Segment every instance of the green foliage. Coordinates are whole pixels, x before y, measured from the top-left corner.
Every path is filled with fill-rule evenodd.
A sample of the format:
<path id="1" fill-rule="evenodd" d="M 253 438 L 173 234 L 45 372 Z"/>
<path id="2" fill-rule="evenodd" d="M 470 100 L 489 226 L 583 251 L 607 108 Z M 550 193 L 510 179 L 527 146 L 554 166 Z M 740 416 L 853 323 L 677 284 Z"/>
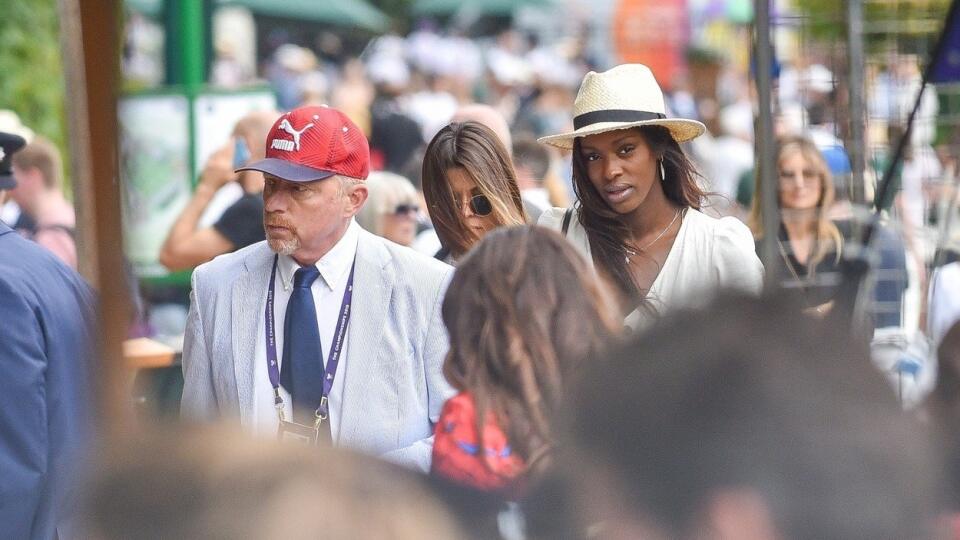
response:
<path id="1" fill-rule="evenodd" d="M 22 122 L 36 133 L 53 141 L 62 151 L 66 150 L 65 139 L 65 107 L 64 102 L 65 82 L 61 56 L 57 0 L 3 0 L 3 14 L 0 18 L 0 109 L 11 109 L 20 116 Z"/>
<path id="2" fill-rule="evenodd" d="M 946 16 L 951 0 L 863 0 L 863 22 L 868 53 L 886 51 L 893 44 L 902 52 L 921 52 L 929 49 L 929 41 L 936 38 Z M 803 17 L 804 32 L 813 38 L 828 43 L 843 42 L 846 38 L 847 2 L 834 0 L 794 0 L 795 10 Z"/>

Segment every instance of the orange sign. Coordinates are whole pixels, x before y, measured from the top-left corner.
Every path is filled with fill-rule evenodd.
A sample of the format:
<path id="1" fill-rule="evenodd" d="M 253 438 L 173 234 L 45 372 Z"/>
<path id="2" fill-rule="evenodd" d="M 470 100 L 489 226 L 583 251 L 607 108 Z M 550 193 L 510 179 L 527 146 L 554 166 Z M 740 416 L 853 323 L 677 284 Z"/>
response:
<path id="1" fill-rule="evenodd" d="M 614 12 L 612 27 L 615 49 L 622 62 L 644 64 L 650 67 L 659 82 L 667 88 L 671 86 L 674 76 L 685 68 L 684 50 L 688 42 L 689 26 L 686 0 L 619 0 Z"/>

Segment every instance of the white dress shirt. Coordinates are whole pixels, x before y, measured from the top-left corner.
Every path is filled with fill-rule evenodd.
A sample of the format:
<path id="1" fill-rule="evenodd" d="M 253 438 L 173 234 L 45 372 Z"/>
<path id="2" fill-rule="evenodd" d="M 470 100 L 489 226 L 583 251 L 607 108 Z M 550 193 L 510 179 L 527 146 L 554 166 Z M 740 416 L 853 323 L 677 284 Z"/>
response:
<path id="1" fill-rule="evenodd" d="M 328 360 L 348 278 L 356 255 L 360 227 L 352 220 L 345 234 L 330 251 L 314 264 L 321 276 L 312 283 L 311 290 L 315 304 L 324 368 Z M 265 311 L 261 311 L 256 345 L 253 424 L 255 433 L 270 437 L 276 437 L 279 422 L 274 403 L 274 394 L 266 364 Z M 282 370 L 285 314 L 292 291 L 295 271 L 301 267 L 292 257 L 281 255 L 278 262 L 274 299 L 274 312 L 278 361 Z M 329 420 L 333 442 L 339 441 L 341 407 L 349 345 L 348 331 L 345 335 L 337 371 L 329 397 Z M 287 420 L 292 419 L 292 401 L 289 393 L 281 385 L 280 394 L 284 402 L 284 413 Z"/>

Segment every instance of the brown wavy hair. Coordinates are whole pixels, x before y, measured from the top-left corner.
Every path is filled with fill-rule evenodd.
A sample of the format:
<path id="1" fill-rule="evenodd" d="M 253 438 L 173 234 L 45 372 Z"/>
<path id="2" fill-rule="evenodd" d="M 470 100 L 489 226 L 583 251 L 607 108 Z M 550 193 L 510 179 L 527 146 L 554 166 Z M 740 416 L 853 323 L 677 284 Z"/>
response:
<path id="1" fill-rule="evenodd" d="M 817 171 L 820 183 L 821 193 L 817 203 L 816 216 L 816 249 L 807 263 L 812 278 L 816 267 L 829 252 L 833 251 L 838 262 L 842 256 L 843 238 L 838 228 L 828 216 L 835 199 L 835 188 L 829 168 L 820 150 L 810 139 L 800 136 L 784 138 L 780 141 L 775 161 L 778 175 L 780 163 L 788 155 L 799 152 L 810 165 Z M 760 207 L 760 194 L 763 184 L 758 175 L 755 179 L 755 189 L 748 224 L 757 240 L 763 238 L 765 228 L 762 222 L 762 215 Z M 778 206 L 781 204 L 778 193 Z"/>
<path id="2" fill-rule="evenodd" d="M 450 123 L 438 132 L 427 146 L 422 166 L 422 187 L 430 216 L 442 245 L 456 257 L 463 255 L 480 239 L 464 226 L 459 205 L 447 179 L 447 170 L 461 168 L 472 178 L 481 193 L 489 199 L 493 208 L 492 217 L 498 226 L 522 225 L 527 220 L 510 155 L 494 132 L 482 124 L 471 121 Z"/>
<path id="3" fill-rule="evenodd" d="M 641 290 L 632 277 L 625 259 L 629 251 L 638 251 L 638 246 L 630 245 L 627 240 L 631 236 L 629 227 L 607 203 L 590 180 L 581 152 L 581 139 L 577 138 L 574 142 L 572 157 L 574 190 L 577 197 L 576 217 L 586 231 L 595 264 L 607 275 L 622 295 L 633 305 L 645 298 L 647 291 Z M 666 128 L 659 126 L 643 126 L 636 128 L 658 160 L 662 160 L 665 174 L 661 184 L 667 199 L 684 208 L 700 209 L 705 194 L 697 181 L 701 176 L 694 165 Z"/>
<path id="4" fill-rule="evenodd" d="M 498 229 L 486 235 L 459 265 L 451 281 L 442 306 L 442 316 L 450 338 L 450 349 L 444 365 L 444 375 L 457 390 L 471 392 L 476 409 L 477 428 L 482 449 L 482 421 L 490 410 L 504 430 L 513 449 L 536 472 L 549 463 L 549 451 L 554 439 L 551 419 L 568 390 L 569 384 L 584 364 L 598 360 L 623 327 L 606 288 L 575 249 L 556 232 L 535 226 L 519 226 Z"/>

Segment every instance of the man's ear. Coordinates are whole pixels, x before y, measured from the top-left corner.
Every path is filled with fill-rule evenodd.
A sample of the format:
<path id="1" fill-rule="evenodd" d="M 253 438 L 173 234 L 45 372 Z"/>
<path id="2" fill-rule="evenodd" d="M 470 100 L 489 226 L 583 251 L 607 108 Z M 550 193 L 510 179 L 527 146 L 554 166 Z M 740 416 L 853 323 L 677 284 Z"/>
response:
<path id="1" fill-rule="evenodd" d="M 363 182 L 350 185 L 346 193 L 347 203 L 345 210 L 346 217 L 352 217 L 356 215 L 365 203 L 368 197 L 368 187 Z"/>

